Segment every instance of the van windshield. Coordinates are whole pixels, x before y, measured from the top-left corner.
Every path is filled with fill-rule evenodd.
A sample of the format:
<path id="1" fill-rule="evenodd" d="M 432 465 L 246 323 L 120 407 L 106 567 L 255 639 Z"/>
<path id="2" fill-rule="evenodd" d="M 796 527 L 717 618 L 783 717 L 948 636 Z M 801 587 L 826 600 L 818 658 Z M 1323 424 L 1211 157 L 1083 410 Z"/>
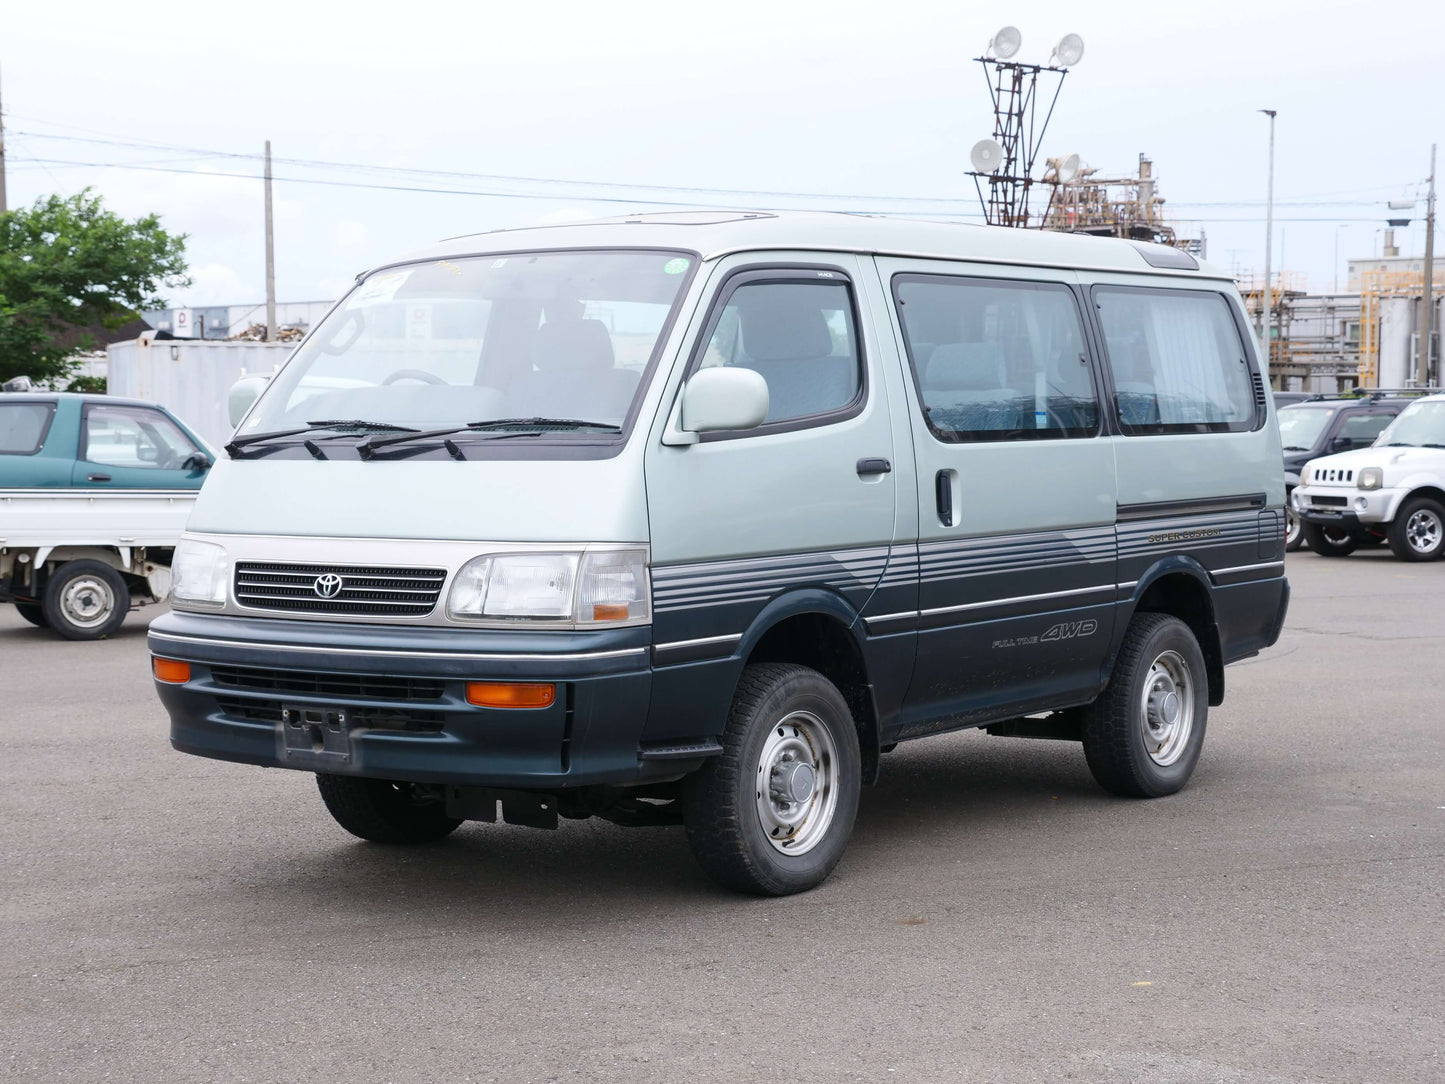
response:
<path id="1" fill-rule="evenodd" d="M 1376 441 L 1376 446 L 1415 446 L 1445 448 L 1445 400 L 1420 400 L 1405 408 L 1397 418 L 1384 430 Z"/>
<path id="2" fill-rule="evenodd" d="M 438 260 L 377 271 L 361 282 L 324 320 L 273 381 L 246 422 L 243 435 L 294 429 L 320 419 L 365 419 L 369 425 L 420 430 L 521 419 L 563 419 L 598 423 L 587 427 L 547 426 L 556 435 L 596 436 L 623 427 L 694 260 L 673 251 L 546 251 L 540 252 Z"/>

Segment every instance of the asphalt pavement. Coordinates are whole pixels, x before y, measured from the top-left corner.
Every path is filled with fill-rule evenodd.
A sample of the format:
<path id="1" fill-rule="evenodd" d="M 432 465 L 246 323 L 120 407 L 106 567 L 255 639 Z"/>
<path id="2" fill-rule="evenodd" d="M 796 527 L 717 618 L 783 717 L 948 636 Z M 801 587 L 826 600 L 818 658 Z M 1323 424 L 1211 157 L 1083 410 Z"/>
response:
<path id="1" fill-rule="evenodd" d="M 470 824 L 439 845 L 397 850 L 356 842 L 328 818 L 309 775 L 208 761 L 173 752 L 149 676 L 142 610 L 110 642 L 67 643 L 0 610 L 0 1078 L 43 1081 L 1148 1081 L 1152 1082 L 1445 1081 L 1445 658 L 1445 564 L 1406 565 L 1380 550 L 1338 560 L 1292 554 L 1293 607 L 1279 646 L 1229 670 L 1227 703 L 1211 711 L 1204 755 L 1191 784 L 1175 797 L 1145 802 L 1109 798 L 1093 784 L 1078 745 L 965 733 L 909 742 L 884 759 L 881 783 L 865 791 L 853 843 L 832 879 L 815 892 L 780 900 L 741 898 L 716 889 L 693 864 L 680 829 L 565 822 L 559 832 Z"/>

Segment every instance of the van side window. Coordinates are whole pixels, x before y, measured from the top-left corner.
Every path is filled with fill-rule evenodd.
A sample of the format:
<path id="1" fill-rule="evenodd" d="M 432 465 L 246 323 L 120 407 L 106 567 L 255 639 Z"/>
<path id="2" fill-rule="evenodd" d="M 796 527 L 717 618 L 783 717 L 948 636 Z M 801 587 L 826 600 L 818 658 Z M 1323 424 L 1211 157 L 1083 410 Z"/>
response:
<path id="1" fill-rule="evenodd" d="M 893 284 L 909 356 L 928 427 L 941 440 L 949 442 L 1019 439 L 1053 439 L 1095 435 L 1099 424 L 1099 404 L 1085 350 L 1082 321 L 1073 292 L 1063 284 L 922 276 L 896 276 Z"/>
<path id="2" fill-rule="evenodd" d="M 861 367 L 849 287 L 840 283 L 746 282 L 732 291 L 716 321 L 699 367 L 736 366 L 752 369 L 764 377 L 769 389 L 769 409 L 764 425 L 838 412 L 860 398 Z"/>
<path id="3" fill-rule="evenodd" d="M 1113 376 L 1120 419 L 1126 434 L 1247 431 L 1256 425 L 1256 404 L 1246 352 L 1230 307 L 1223 295 L 1211 292 L 1102 287 L 1094 292 Z"/>

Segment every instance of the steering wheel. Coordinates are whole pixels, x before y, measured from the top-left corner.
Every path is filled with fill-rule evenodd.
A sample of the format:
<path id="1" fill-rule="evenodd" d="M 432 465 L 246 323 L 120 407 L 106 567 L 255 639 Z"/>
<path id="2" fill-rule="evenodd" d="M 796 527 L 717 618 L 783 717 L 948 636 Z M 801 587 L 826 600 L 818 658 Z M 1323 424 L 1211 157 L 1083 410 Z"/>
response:
<path id="1" fill-rule="evenodd" d="M 433 373 L 418 369 L 399 369 L 389 374 L 380 382 L 380 386 L 386 386 L 402 380 L 414 380 L 433 385 L 446 385 L 447 382 Z"/>

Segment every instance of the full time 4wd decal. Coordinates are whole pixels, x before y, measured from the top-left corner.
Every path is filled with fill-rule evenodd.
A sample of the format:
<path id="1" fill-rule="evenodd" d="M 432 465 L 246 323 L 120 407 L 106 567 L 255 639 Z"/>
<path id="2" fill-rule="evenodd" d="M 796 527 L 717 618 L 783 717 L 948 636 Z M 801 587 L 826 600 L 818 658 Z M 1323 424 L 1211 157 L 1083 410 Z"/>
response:
<path id="1" fill-rule="evenodd" d="M 993 641 L 991 647 L 996 649 L 1035 645 L 1043 642 L 1056 641 L 1088 636 L 1096 632 L 1099 626 L 1096 619 L 1084 619 L 1077 621 L 1061 622 L 1052 626 L 1037 636 L 1025 636 L 1002 639 Z"/>

